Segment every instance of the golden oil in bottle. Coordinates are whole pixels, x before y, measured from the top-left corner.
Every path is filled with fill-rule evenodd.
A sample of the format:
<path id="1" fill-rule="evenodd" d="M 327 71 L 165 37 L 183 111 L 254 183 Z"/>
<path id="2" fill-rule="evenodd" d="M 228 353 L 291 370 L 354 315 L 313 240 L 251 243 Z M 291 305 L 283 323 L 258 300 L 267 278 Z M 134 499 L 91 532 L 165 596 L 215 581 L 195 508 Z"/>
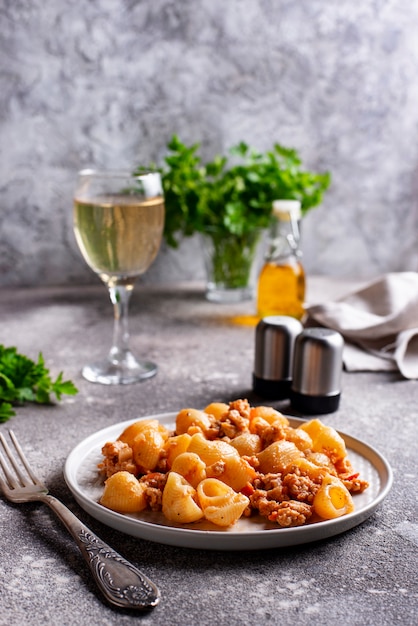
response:
<path id="1" fill-rule="evenodd" d="M 265 262 L 259 277 L 257 295 L 257 314 L 261 318 L 273 315 L 280 315 L 289 316 L 301 319 L 304 314 L 305 286 L 305 274 L 301 259 L 299 222 L 301 216 L 300 201 L 278 200 L 273 203 L 273 212 L 268 247 Z"/>

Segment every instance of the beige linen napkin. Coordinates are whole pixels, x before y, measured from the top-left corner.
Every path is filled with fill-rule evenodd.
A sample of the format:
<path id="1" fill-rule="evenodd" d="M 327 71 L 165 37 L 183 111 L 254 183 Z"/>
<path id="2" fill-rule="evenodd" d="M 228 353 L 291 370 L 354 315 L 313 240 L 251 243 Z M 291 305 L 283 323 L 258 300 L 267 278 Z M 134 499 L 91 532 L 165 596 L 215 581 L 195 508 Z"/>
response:
<path id="1" fill-rule="evenodd" d="M 404 377 L 410 379 L 418 379 L 418 272 L 402 272 L 390 273 L 335 301 L 308 307 L 308 327 L 317 324 L 339 331 L 345 339 L 345 345 L 343 357 L 346 371 L 366 371 L 399 370 Z"/>

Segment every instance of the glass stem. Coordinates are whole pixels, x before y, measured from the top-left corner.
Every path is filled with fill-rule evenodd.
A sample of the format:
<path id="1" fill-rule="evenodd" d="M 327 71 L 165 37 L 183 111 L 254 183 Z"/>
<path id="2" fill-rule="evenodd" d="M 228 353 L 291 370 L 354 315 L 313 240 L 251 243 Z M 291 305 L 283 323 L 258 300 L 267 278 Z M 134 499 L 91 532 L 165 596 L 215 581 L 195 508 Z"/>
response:
<path id="1" fill-rule="evenodd" d="M 133 289 L 133 285 L 117 285 L 115 286 L 109 286 L 109 290 L 110 298 L 114 308 L 114 319 L 113 344 L 110 353 L 110 357 L 113 362 L 124 362 L 130 353 L 129 344 L 128 313 L 129 303 Z"/>

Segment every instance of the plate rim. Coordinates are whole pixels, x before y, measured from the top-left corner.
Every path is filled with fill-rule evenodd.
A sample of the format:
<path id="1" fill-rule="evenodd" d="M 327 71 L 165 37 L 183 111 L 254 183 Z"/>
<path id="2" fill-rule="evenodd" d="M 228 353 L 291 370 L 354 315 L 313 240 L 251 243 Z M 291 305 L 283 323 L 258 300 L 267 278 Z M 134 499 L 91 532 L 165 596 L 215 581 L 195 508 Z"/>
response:
<path id="1" fill-rule="evenodd" d="M 80 506 L 95 519 L 119 531 L 134 537 L 162 544 L 180 547 L 216 550 L 250 550 L 292 546 L 328 538 L 344 532 L 362 523 L 369 518 L 390 492 L 393 482 L 393 470 L 384 455 L 371 445 L 344 432 L 338 430 L 348 448 L 364 457 L 373 467 L 379 476 L 380 482 L 379 490 L 373 500 L 360 509 L 349 514 L 332 520 L 324 520 L 313 524 L 287 528 L 267 529 L 255 529 L 250 532 L 234 532 L 230 529 L 220 530 L 204 530 L 157 524 L 149 521 L 136 519 L 106 508 L 85 494 L 78 484 L 76 474 L 87 454 L 92 452 L 92 445 L 103 445 L 109 438 L 109 434 L 115 432 L 120 433 L 131 424 L 145 419 L 170 420 L 173 424 L 178 411 L 147 415 L 117 422 L 92 433 L 73 447 L 66 459 L 64 466 L 64 479 L 73 496 Z M 291 423 L 302 424 L 311 419 L 285 415 Z M 76 461 L 84 451 L 81 461 Z M 251 538 L 251 545 L 244 544 Z M 207 545 L 209 536 L 211 545 Z"/>

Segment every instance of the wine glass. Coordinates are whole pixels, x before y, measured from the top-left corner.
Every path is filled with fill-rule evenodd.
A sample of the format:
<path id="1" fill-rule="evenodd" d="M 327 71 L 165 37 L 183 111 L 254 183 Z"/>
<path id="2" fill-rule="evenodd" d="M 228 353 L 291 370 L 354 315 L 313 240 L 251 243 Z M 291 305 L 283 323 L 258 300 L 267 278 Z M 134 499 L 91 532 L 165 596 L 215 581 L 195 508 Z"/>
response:
<path id="1" fill-rule="evenodd" d="M 82 370 L 83 375 L 88 381 L 105 384 L 129 384 L 146 379 L 156 374 L 157 366 L 153 363 L 136 359 L 129 348 L 128 307 L 136 279 L 147 270 L 157 255 L 162 239 L 165 212 L 161 178 L 160 173 L 149 171 L 138 175 L 125 171 L 99 171 L 90 169 L 80 171 L 77 188 L 74 197 L 74 227 L 75 237 L 83 257 L 92 270 L 98 274 L 107 287 L 114 310 L 114 320 L 113 343 L 107 356 L 104 360 L 87 365 Z"/>

